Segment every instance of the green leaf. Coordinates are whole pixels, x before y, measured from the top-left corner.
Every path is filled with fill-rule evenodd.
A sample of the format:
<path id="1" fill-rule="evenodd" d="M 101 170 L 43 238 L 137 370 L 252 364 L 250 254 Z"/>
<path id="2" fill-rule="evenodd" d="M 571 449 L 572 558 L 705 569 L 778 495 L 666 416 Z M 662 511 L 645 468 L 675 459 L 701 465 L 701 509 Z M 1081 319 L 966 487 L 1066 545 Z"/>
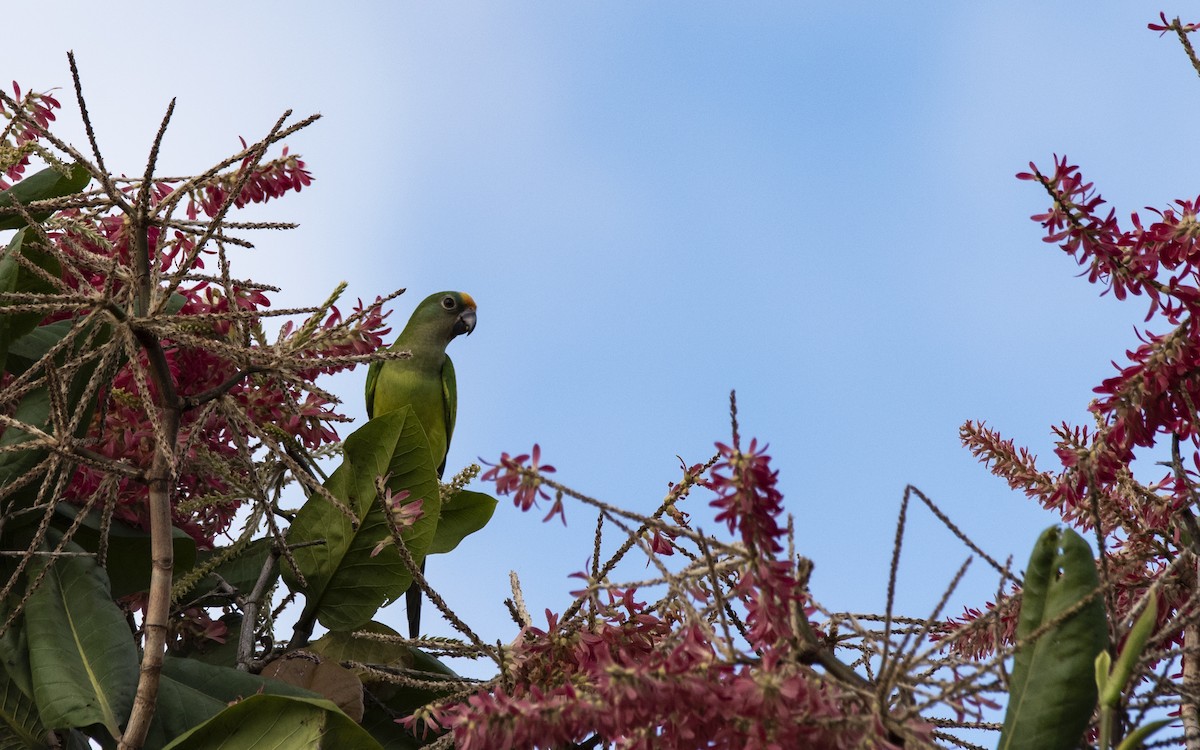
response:
<path id="1" fill-rule="evenodd" d="M 76 322 L 68 319 L 37 326 L 31 331 L 11 342 L 8 348 L 8 357 L 6 369 L 14 374 L 21 374 L 40 359 L 71 330 Z"/>
<path id="2" fill-rule="evenodd" d="M 381 747 L 366 731 L 326 700 L 299 698 L 271 695 L 254 695 L 226 709 L 203 724 L 191 730 L 166 747 L 170 750 L 294 750 L 300 748 L 373 750 Z"/>
<path id="3" fill-rule="evenodd" d="M 1103 689 L 1100 690 L 1100 705 L 1109 708 L 1116 708 L 1138 662 L 1147 641 L 1157 626 L 1158 610 L 1158 594 L 1153 594 L 1131 629 L 1115 664 L 1107 674 Z"/>
<path id="4" fill-rule="evenodd" d="M 404 714 L 397 714 L 378 702 L 369 702 L 366 707 L 361 725 L 380 745 L 385 750 L 418 750 L 428 744 L 433 738 L 419 740 L 402 725 L 396 723 L 396 718 L 403 718 Z"/>
<path id="5" fill-rule="evenodd" d="M 149 532 L 132 527 L 116 519 L 112 519 L 109 528 L 109 545 L 106 565 L 112 591 L 113 599 L 148 590 L 152 565 L 151 537 Z M 183 531 L 172 527 L 172 542 L 176 574 L 190 569 L 194 565 L 196 554 L 195 541 Z M 99 548 L 102 522 L 101 514 L 94 510 L 81 521 L 73 540 L 86 551 L 95 553 Z M 75 520 L 80 510 L 68 503 L 59 503 L 54 510 L 62 521 L 59 526 L 68 525 Z"/>
<path id="6" fill-rule="evenodd" d="M 443 505 L 433 541 L 426 554 L 440 554 L 453 551 L 464 538 L 481 529 L 489 522 L 497 505 L 497 499 L 483 493 L 461 490 L 452 497 Z"/>
<path id="7" fill-rule="evenodd" d="M 226 547 L 197 551 L 194 571 L 186 576 L 180 576 L 176 586 L 189 586 L 173 593 L 173 600 L 180 602 L 192 601 L 202 596 L 215 607 L 223 603 L 233 603 L 237 597 L 249 594 L 256 584 L 273 546 L 273 539 L 263 537 L 249 542 L 234 555 L 229 557 L 230 547 Z M 201 574 L 214 558 L 227 557 L 208 573 Z M 267 585 L 273 586 L 278 576 L 278 567 L 274 566 Z M 184 580 L 195 578 L 192 584 L 185 584 Z"/>
<path id="8" fill-rule="evenodd" d="M 44 741 L 47 731 L 41 723 L 39 718 L 36 703 L 20 690 L 15 682 L 9 678 L 8 674 L 0 670 L 0 750 L 16 750 L 20 748 L 43 748 L 48 747 Z"/>
<path id="9" fill-rule="evenodd" d="M 69 175 L 64 175 L 54 168 L 47 168 L 27 177 L 8 189 L 0 192 L 0 208 L 8 208 L 15 204 L 24 205 L 37 201 L 48 200 L 74 194 L 83 191 L 91 180 L 91 175 L 82 165 L 76 164 L 71 167 Z M 17 215 L 0 215 L 0 230 L 18 229 L 26 225 L 24 218 Z M 49 217 L 53 213 L 48 211 L 33 212 L 33 218 L 39 222 Z"/>
<path id="10" fill-rule="evenodd" d="M 120 725 L 131 709 L 138 678 L 138 653 L 124 615 L 111 599 L 107 575 L 90 556 L 72 556 L 58 559 L 49 569 L 41 584 L 30 597 L 25 616 L 34 694 L 43 723 L 54 729 L 102 724 L 117 739 L 120 735 Z M 48 565 L 44 558 L 31 565 L 35 575 Z M 78 553 L 84 550 L 69 542 L 64 549 Z"/>
<path id="11" fill-rule="evenodd" d="M 280 682 L 231 668 L 215 666 L 194 660 L 168 656 L 164 660 L 158 703 L 145 748 L 149 750 L 160 748 L 223 711 L 230 703 L 258 693 L 310 698 L 318 698 L 317 694 Z"/>
<path id="12" fill-rule="evenodd" d="M 49 455 L 45 449 L 13 450 L 17 446 L 33 439 L 33 434 L 19 427 L 9 425 L 0 437 L 0 485 L 4 486 L 23 478 L 28 482 L 20 489 L 6 497 L 6 502 L 14 509 L 31 503 L 36 496 L 40 485 L 56 481 L 56 476 L 46 476 L 39 468 L 36 480 L 28 481 L 28 476 Z M 72 323 L 68 326 L 55 325 L 40 327 L 18 341 L 27 343 L 29 352 L 38 347 L 45 346 L 38 359 L 63 337 L 70 335 L 75 338 L 55 362 L 40 362 L 39 367 L 63 367 L 66 360 L 78 356 L 85 344 L 91 347 L 101 346 L 111 338 L 111 327 L 105 324 L 96 329 Z M 90 425 L 95 406 L 95 398 L 83 403 L 84 392 L 99 363 L 97 359 L 93 359 L 75 368 L 75 373 L 68 386 L 67 403 L 76 404 L 82 413 L 77 423 L 75 437 L 83 437 Z M 48 388 L 43 385 L 31 391 L 21 400 L 12 416 L 18 421 L 46 432 L 52 431 L 49 422 L 50 402 Z M 30 362 L 21 366 L 21 372 L 34 364 Z M 64 470 L 73 472 L 73 466 L 69 465 Z"/>
<path id="13" fill-rule="evenodd" d="M 1095 678 L 1102 707 L 1104 704 L 1104 695 L 1106 691 L 1112 662 L 1111 656 L 1106 649 L 1098 654 L 1094 663 L 1095 669 Z"/>
<path id="14" fill-rule="evenodd" d="M 163 665 L 163 675 L 225 704 L 259 693 L 296 697 L 318 698 L 318 694 L 289 684 L 232 668 L 204 663 L 194 659 L 166 656 Z"/>
<path id="15" fill-rule="evenodd" d="M 176 738 L 218 714 L 227 707 L 227 703 L 168 676 L 164 675 L 160 679 L 158 701 L 145 744 L 145 750 L 153 750 L 164 746 Z"/>
<path id="16" fill-rule="evenodd" d="M 32 698 L 34 694 L 32 675 L 29 660 L 28 647 L 23 618 L 18 618 L 0 637 L 0 664 L 8 679 L 12 682 L 27 696 Z M 17 602 L 0 602 L 0 616 L 6 623 L 11 613 L 11 606 Z M 5 565 L 2 576 L 6 580 L 14 573 L 15 569 Z M 16 548 L 27 547 L 26 543 Z"/>
<path id="17" fill-rule="evenodd" d="M 1084 539 L 1072 530 L 1050 527 L 1041 535 L 1034 548 L 1025 577 L 1017 632 L 1018 642 L 1011 682 L 1008 706 L 998 748 L 1002 750 L 1068 750 L 1077 747 L 1097 705 L 1095 658 L 1107 645 L 1107 627 L 1102 603 L 1095 593 L 1100 584 L 1091 551 Z M 1035 632 L 1084 600 L 1089 599 L 1077 612 L 1053 625 L 1035 640 L 1029 640 Z"/>
<path id="18" fill-rule="evenodd" d="M 207 639 L 196 642 L 180 643 L 173 648 L 173 653 L 181 657 L 202 662 L 209 665 L 233 668 L 237 666 L 238 642 L 243 621 L 242 614 L 235 612 L 229 612 L 216 619 L 227 628 L 223 643 Z"/>
<path id="19" fill-rule="evenodd" d="M 61 274 L 61 268 L 55 259 L 38 247 L 37 235 L 28 234 L 25 228 L 17 232 L 0 258 L 0 371 L 5 369 L 7 353 L 11 343 L 35 329 L 45 316 L 43 312 L 11 313 L 2 313 L 6 305 L 16 304 L 2 295 L 15 292 L 48 294 L 55 291 L 56 287 L 32 271 L 25 268 L 18 260 L 18 255 L 55 278 Z"/>
<path id="20" fill-rule="evenodd" d="M 409 668 L 413 666 L 412 650 L 404 644 L 379 640 L 368 637 L 358 636 L 355 632 L 331 631 L 305 648 L 313 651 L 331 660 L 339 662 L 354 661 L 367 664 Z M 365 632 L 400 638 L 400 634 L 384 624 L 372 621 L 358 628 L 356 632 Z"/>
<path id="21" fill-rule="evenodd" d="M 355 670 L 369 696 L 365 703 L 365 710 L 361 724 L 386 750 L 414 750 L 426 744 L 394 720 L 409 715 L 415 709 L 449 692 L 403 687 L 387 680 L 368 670 Z M 373 665 L 424 670 L 435 675 L 458 678 L 451 670 L 439 661 L 421 651 L 399 643 L 382 641 L 348 632 L 337 631 L 328 633 L 305 648 L 330 659 L 343 662 L 352 661 Z M 400 634 L 388 626 L 372 621 L 358 630 L 400 638 Z"/>
<path id="22" fill-rule="evenodd" d="M 374 418 L 347 437 L 344 443 L 344 461 L 327 481 L 326 489 L 353 511 L 359 522 L 357 530 L 343 513 L 316 494 L 298 511 L 287 535 L 291 544 L 324 540 L 323 544 L 295 548 L 293 556 L 308 586 L 302 589 L 291 565 L 284 563 L 282 573 L 289 586 L 305 594 L 304 617 L 315 613 L 320 623 L 330 630 L 353 631 L 371 620 L 380 607 L 399 597 L 411 584 L 412 576 L 391 544 L 372 557 L 373 549 L 391 535 L 375 488 L 376 477 L 389 476 L 387 486 L 396 493 L 408 490 L 410 499 L 424 499 L 424 516 L 402 534 L 408 549 L 419 564 L 433 540 L 440 507 L 438 480 L 424 433 L 410 406 Z"/>
<path id="23" fill-rule="evenodd" d="M 113 518 L 108 527 L 108 576 L 114 599 L 150 589 L 150 570 L 153 560 L 150 548 L 150 534 Z M 191 569 L 196 562 L 196 541 L 183 530 L 172 527 L 170 534 L 175 560 L 175 576 Z M 100 546 L 101 513 L 93 511 L 84 517 L 72 540 L 89 552 L 96 552 Z M 67 503 L 59 503 L 53 510 L 69 525 L 79 513 L 79 509 Z"/>
<path id="24" fill-rule="evenodd" d="M 1138 727 L 1127 734 L 1123 741 L 1118 745 L 1117 750 L 1137 750 L 1143 747 L 1146 741 L 1155 733 L 1159 730 L 1174 723 L 1175 719 L 1160 719 L 1148 723 Z"/>

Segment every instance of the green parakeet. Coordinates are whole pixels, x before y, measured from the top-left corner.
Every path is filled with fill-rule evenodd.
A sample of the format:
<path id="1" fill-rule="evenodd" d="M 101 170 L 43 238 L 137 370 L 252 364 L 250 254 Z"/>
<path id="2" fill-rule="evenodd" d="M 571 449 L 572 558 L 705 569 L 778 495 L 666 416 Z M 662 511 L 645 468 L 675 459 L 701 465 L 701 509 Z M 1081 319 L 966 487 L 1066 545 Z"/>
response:
<path id="1" fill-rule="evenodd" d="M 431 295 L 419 304 L 391 349 L 411 352 L 412 358 L 371 363 L 366 382 L 366 411 L 369 419 L 410 404 L 428 439 L 434 464 L 441 479 L 456 419 L 457 393 L 454 367 L 446 351 L 448 343 L 460 334 L 470 334 L 476 326 L 476 304 L 469 294 L 445 290 Z M 406 594 L 410 638 L 419 636 L 421 591 L 414 584 Z"/>

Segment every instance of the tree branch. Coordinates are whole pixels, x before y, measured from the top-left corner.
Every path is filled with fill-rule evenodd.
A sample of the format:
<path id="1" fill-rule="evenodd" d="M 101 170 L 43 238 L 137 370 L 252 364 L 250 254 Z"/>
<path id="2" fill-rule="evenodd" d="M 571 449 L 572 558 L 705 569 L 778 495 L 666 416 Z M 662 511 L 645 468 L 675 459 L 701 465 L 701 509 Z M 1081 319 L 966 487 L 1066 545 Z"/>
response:
<path id="1" fill-rule="evenodd" d="M 279 548 L 273 545 L 265 561 L 255 584 L 243 606 L 243 614 L 235 663 L 238 670 L 249 671 L 252 659 L 256 630 L 256 623 L 262 600 L 265 595 L 280 554 Z"/>
<path id="2" fill-rule="evenodd" d="M 129 324 L 131 332 L 146 353 L 155 387 L 156 423 L 162 427 L 154 431 L 158 442 L 148 476 L 149 490 L 147 500 L 150 523 L 152 568 L 143 627 L 144 639 L 138 686 L 133 707 L 120 743 L 120 750 L 135 750 L 143 745 L 157 704 L 161 671 L 166 644 L 174 562 L 172 535 L 171 498 L 175 483 L 176 462 L 175 451 L 181 421 L 182 405 L 161 342 L 144 329 Z M 153 170 L 161 142 L 174 107 L 172 100 L 153 144 L 132 225 L 135 278 L 135 315 L 140 318 L 148 313 L 156 285 L 151 279 L 148 212 Z"/>

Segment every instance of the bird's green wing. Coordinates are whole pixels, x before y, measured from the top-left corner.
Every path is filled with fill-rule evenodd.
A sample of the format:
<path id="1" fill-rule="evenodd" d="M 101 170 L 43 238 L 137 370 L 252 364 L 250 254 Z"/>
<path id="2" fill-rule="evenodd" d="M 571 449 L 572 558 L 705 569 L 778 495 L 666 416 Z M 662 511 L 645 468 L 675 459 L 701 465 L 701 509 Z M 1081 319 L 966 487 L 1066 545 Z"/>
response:
<path id="1" fill-rule="evenodd" d="M 383 363 L 379 361 L 370 362 L 366 378 L 365 395 L 366 408 L 368 419 L 373 419 L 375 390 Z"/>
<path id="2" fill-rule="evenodd" d="M 455 425 L 457 406 L 457 390 L 454 366 L 449 356 L 446 356 L 441 372 L 441 376 L 446 442 L 446 456 L 448 452 Z M 443 475 L 446 464 L 446 457 L 444 454 L 441 464 L 438 469 L 439 478 Z"/>

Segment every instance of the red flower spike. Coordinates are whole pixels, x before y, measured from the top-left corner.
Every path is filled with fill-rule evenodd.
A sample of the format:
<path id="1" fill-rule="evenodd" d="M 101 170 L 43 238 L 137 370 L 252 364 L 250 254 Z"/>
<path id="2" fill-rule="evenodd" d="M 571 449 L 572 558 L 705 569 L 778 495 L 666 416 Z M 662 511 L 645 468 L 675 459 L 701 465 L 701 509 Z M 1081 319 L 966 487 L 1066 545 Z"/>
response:
<path id="1" fill-rule="evenodd" d="M 369 353 L 383 345 L 386 315 L 378 302 L 365 308 L 360 302 L 350 320 L 331 310 L 313 347 L 301 355 L 312 360 L 312 368 L 287 379 L 264 375 L 245 378 L 225 394 L 252 423 L 276 426 L 311 449 L 336 441 L 334 406 L 305 386 L 308 381 L 349 366 L 326 364 L 327 358 Z M 206 549 L 226 530 L 244 497 L 225 476 L 207 469 L 238 453 L 233 441 L 234 428 L 222 417 L 201 409 L 183 411 L 179 441 L 188 451 L 173 494 L 177 507 L 200 508 L 175 512 L 173 522 Z M 145 399 L 131 365 L 119 369 L 101 391 L 102 402 L 84 440 L 102 456 L 121 459 L 136 469 L 147 469 L 153 460 L 154 430 L 144 411 Z M 95 226 L 82 233 L 68 228 L 50 236 L 63 258 L 74 262 L 74 273 L 63 273 L 62 282 L 80 294 L 120 290 L 126 276 L 107 277 L 109 264 L 128 269 L 131 264 L 129 228 L 121 215 L 96 215 Z M 218 341 L 255 322 L 252 316 L 270 306 L 270 300 L 259 287 L 234 286 L 232 300 L 220 289 L 200 281 L 183 283 L 176 291 L 185 300 L 177 316 L 196 320 L 187 326 L 188 335 Z M 243 366 L 223 356 L 221 348 L 164 340 L 167 365 L 181 397 L 197 396 L 228 382 Z M 285 150 L 279 159 L 262 162 L 252 173 L 233 207 L 274 198 L 311 184 L 311 176 L 298 156 Z M 157 269 L 164 274 L 202 270 L 205 255 L 217 252 L 214 246 L 195 256 L 196 235 L 177 228 L 165 234 L 153 226 L 145 237 Z M 35 126 L 19 124 L 10 130 L 8 144 L 15 148 L 39 138 L 53 120 L 60 102 L 50 94 L 25 93 L 14 83 L 15 100 Z M 188 219 L 215 215 L 237 183 L 238 175 L 220 175 L 183 198 Z M 125 479 L 117 482 L 115 516 L 138 527 L 144 525 L 146 486 Z M 104 478 L 95 468 L 81 465 L 64 491 L 65 498 L 81 503 L 98 491 Z M 177 184 L 160 180 L 151 186 L 150 201 L 153 207 L 174 193 Z M 7 169 L 0 179 L 0 189 L 20 179 L 28 162 L 27 158 Z M 250 321 L 213 320 L 212 316 L 232 309 L 252 314 Z M 288 321 L 282 328 L 280 344 L 296 333 L 297 327 Z M 64 311 L 46 317 L 45 323 L 71 319 L 74 312 Z M 220 500 L 200 505 L 192 501 L 212 497 Z M 130 183 L 119 186 L 128 195 L 136 188 Z M 148 364 L 143 360 L 134 365 L 144 371 Z"/>
<path id="2" fill-rule="evenodd" d="M 1095 388 L 1096 399 L 1089 407 L 1096 425 L 1083 428 L 1064 424 L 1054 428 L 1059 472 L 1037 470 L 1033 456 L 983 426 L 969 422 L 961 429 L 962 442 L 996 474 L 1082 530 L 1099 526 L 1106 545 L 1113 605 L 1122 617 L 1152 583 L 1164 589 L 1165 613 L 1187 601 L 1178 584 L 1161 582 L 1164 544 L 1180 546 L 1179 514 L 1194 502 L 1196 474 L 1200 474 L 1200 435 L 1195 412 L 1200 396 L 1200 287 L 1200 197 L 1174 200 L 1168 207 L 1131 213 L 1127 223 L 1119 222 L 1090 182 L 1085 182 L 1076 166 L 1055 155 L 1053 173 L 1047 176 L 1034 165 L 1016 177 L 1039 182 L 1050 193 L 1052 204 L 1046 212 L 1032 217 L 1045 228 L 1045 241 L 1056 243 L 1086 269 L 1085 278 L 1120 299 L 1144 294 L 1149 303 L 1145 319 L 1169 324 L 1168 333 L 1138 330 L 1139 345 L 1125 352 L 1125 362 L 1113 362 L 1116 372 Z M 1164 467 L 1154 482 L 1133 480 L 1136 451 L 1161 447 L 1169 439 L 1193 456 L 1192 466 Z M 981 654 L 993 647 L 990 629 L 969 635 L 954 646 L 968 654 Z M 1164 13 L 1152 30 L 1190 33 L 1200 26 L 1168 21 Z M 952 629 L 979 619 L 978 610 L 968 610 Z M 1158 636 L 1178 642 L 1182 630 Z"/>
<path id="3" fill-rule="evenodd" d="M 546 610 L 546 627 L 525 626 L 506 660 L 509 668 L 502 685 L 452 704 L 423 709 L 401 722 L 418 733 L 428 730 L 451 730 L 458 748 L 495 748 L 569 745 L 596 735 L 622 748 L 690 750 L 700 746 L 760 750 L 790 747 L 834 748 L 862 746 L 889 747 L 887 733 L 871 713 L 842 688 L 803 665 L 791 655 L 794 613 L 809 612 L 794 561 L 781 558 L 786 530 L 780 522 L 782 500 L 766 449 L 753 440 L 745 451 L 718 444 L 719 461 L 706 480 L 694 479 L 713 490 L 719 518 L 751 551 L 732 592 L 747 613 L 747 652 L 756 656 L 746 663 L 725 660 L 713 645 L 711 629 L 660 606 L 650 609 L 638 596 L 637 588 L 598 585 L 584 572 L 572 574 L 590 585 L 574 595 L 589 598 L 594 615 L 583 628 Z M 526 455 L 503 455 L 483 476 L 524 509 L 532 507 L 541 491 L 540 446 Z M 670 532 L 652 531 L 650 547 L 661 554 L 670 549 Z M 687 586 L 680 592 L 704 603 L 712 597 L 702 586 Z"/>

